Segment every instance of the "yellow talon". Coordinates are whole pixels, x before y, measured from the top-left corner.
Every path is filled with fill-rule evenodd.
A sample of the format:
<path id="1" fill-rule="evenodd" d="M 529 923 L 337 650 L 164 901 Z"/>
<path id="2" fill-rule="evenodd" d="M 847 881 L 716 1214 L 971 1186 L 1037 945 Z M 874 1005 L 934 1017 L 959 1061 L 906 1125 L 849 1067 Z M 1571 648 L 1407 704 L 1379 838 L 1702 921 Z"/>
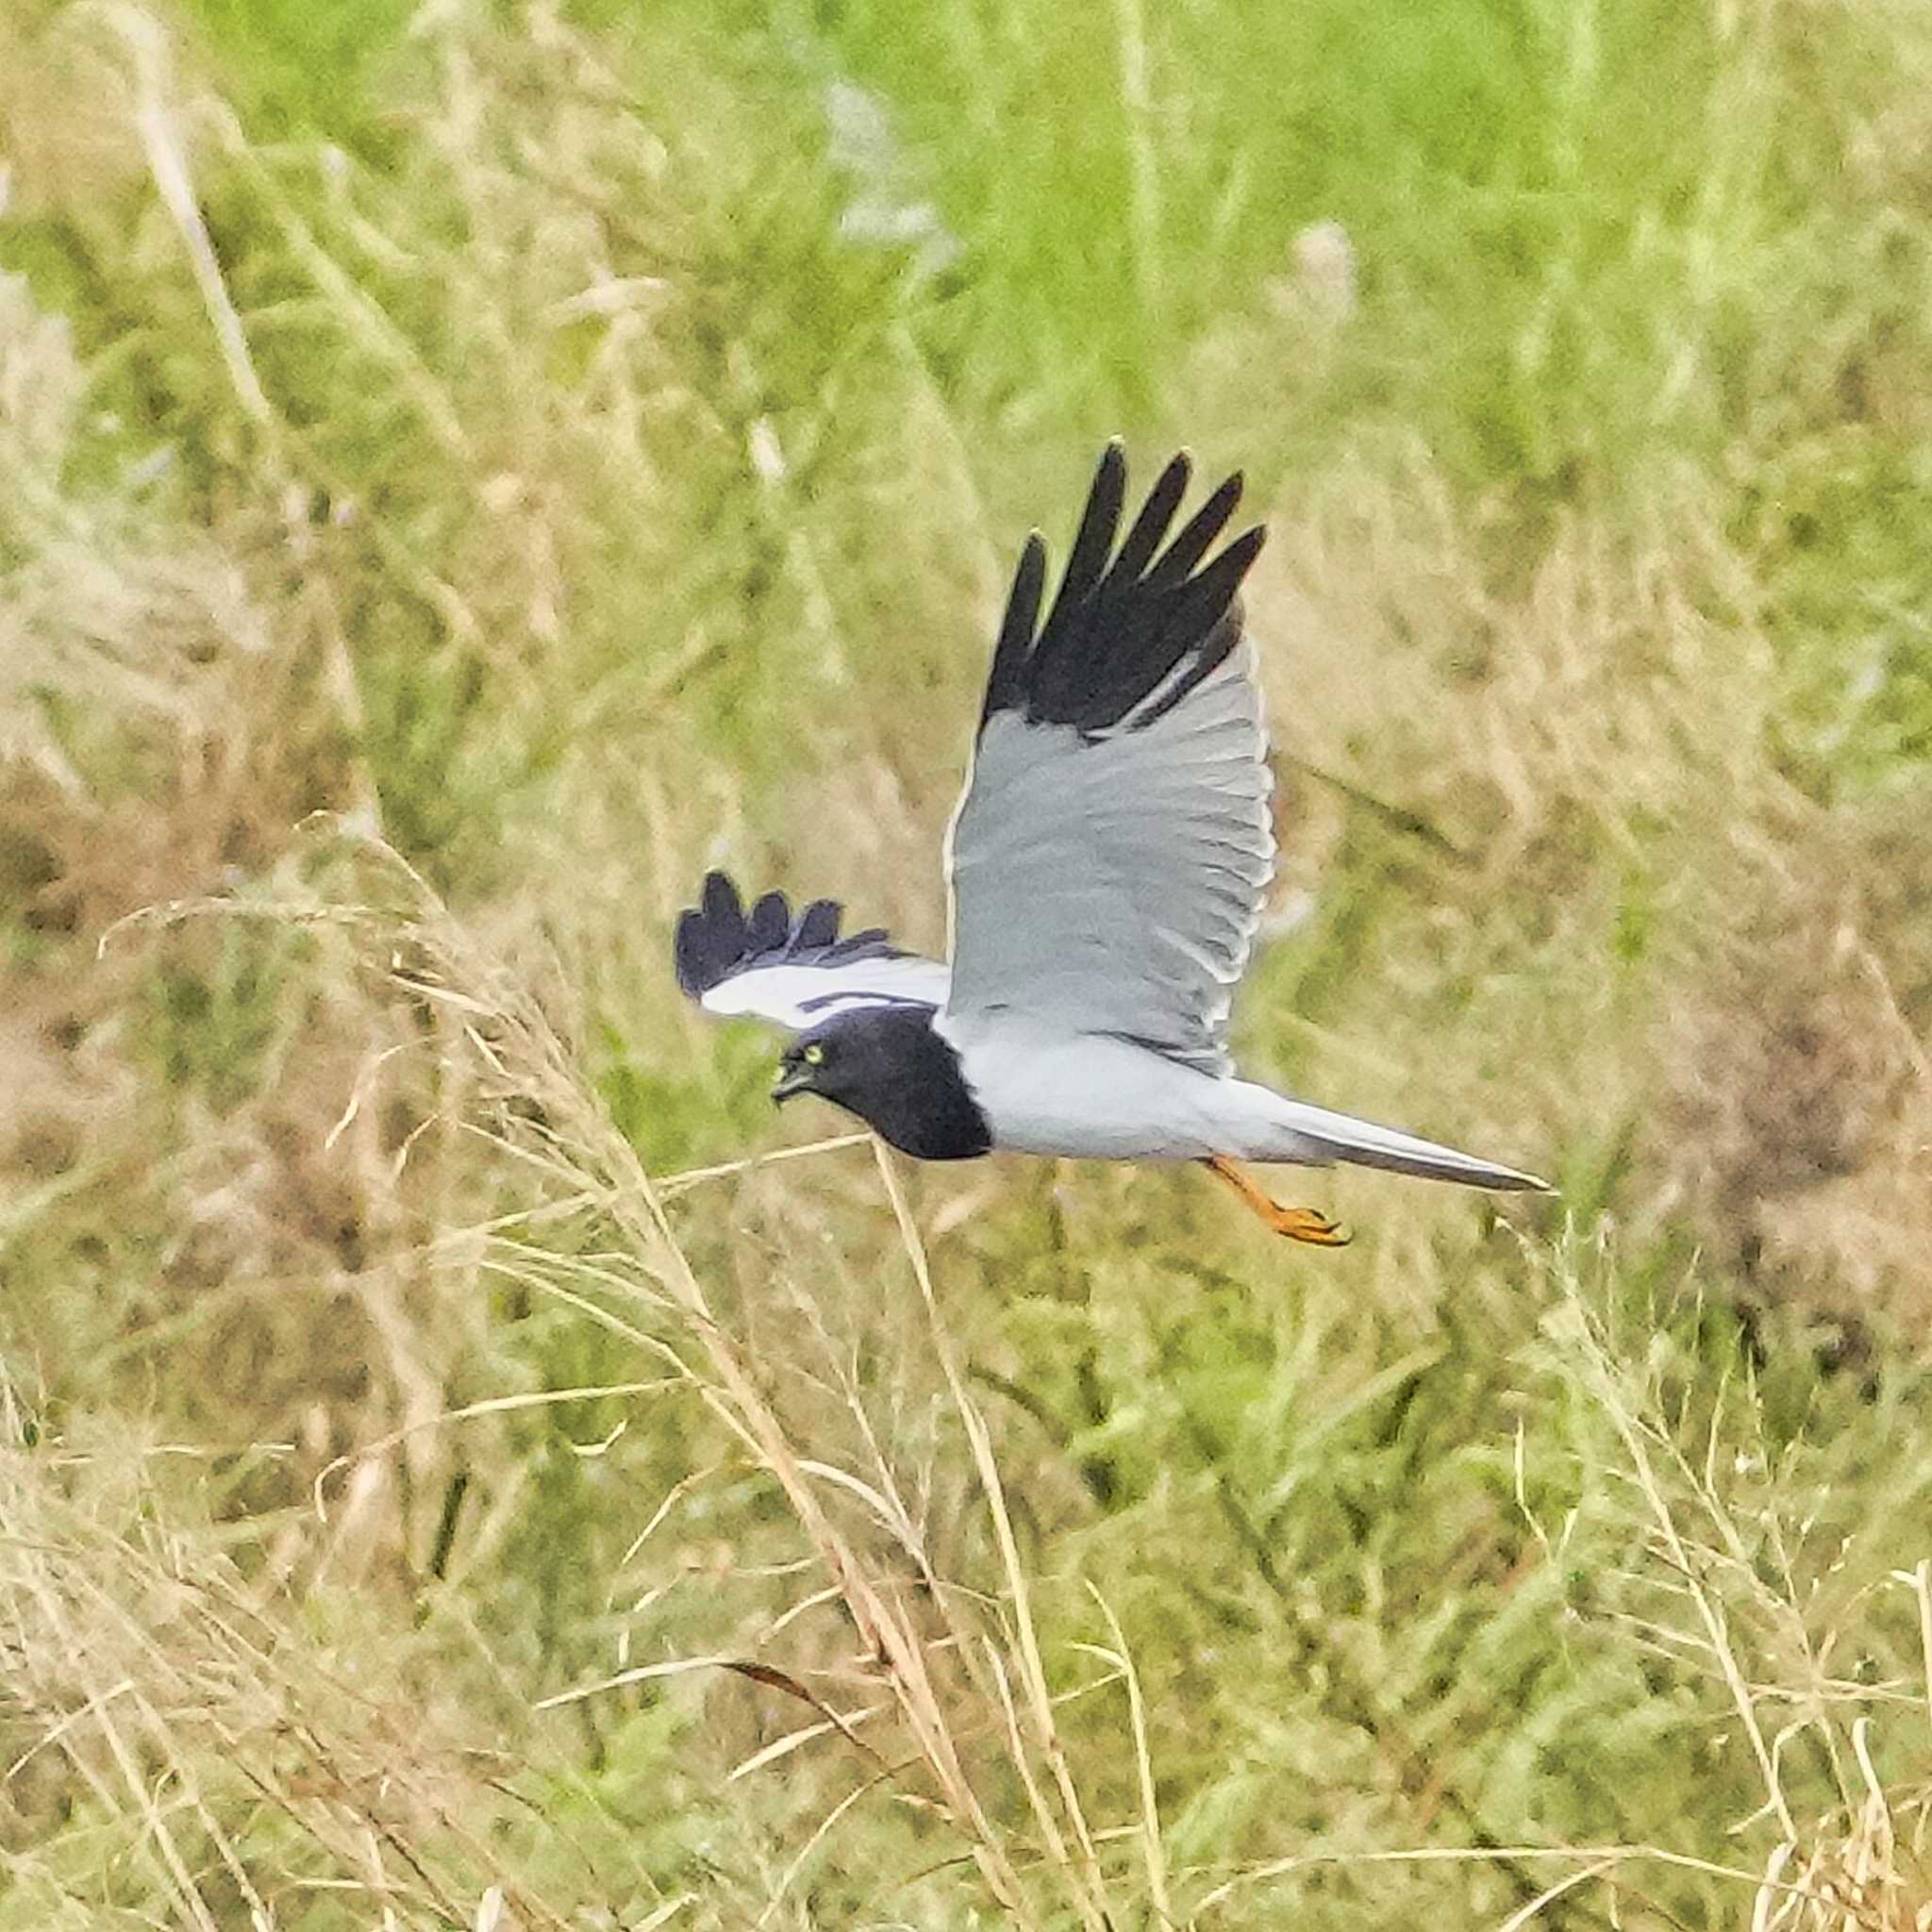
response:
<path id="1" fill-rule="evenodd" d="M 1301 1242 L 1328 1248 L 1347 1245 L 1352 1238 L 1349 1232 L 1313 1208 L 1284 1207 L 1275 1203 L 1237 1163 L 1227 1157 L 1212 1156 L 1204 1163 L 1233 1188 L 1251 1210 L 1275 1232 Z"/>

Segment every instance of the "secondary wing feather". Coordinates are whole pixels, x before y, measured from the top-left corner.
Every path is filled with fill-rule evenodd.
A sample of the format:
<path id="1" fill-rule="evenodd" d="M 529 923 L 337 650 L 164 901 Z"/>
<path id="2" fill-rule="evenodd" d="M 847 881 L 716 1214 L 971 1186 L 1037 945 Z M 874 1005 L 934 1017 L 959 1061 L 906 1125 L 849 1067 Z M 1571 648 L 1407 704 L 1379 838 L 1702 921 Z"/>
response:
<path id="1" fill-rule="evenodd" d="M 954 954 L 946 1023 L 969 1030 L 974 1017 L 1006 1010 L 1078 1032 L 1121 1034 L 1211 1072 L 1227 1069 L 1224 1036 L 1232 991 L 1243 972 L 1274 855 L 1262 718 L 1252 649 L 1241 639 L 1237 591 L 1264 534 L 1250 529 L 1203 564 L 1239 503 L 1240 477 L 1227 480 L 1159 554 L 1190 477 L 1185 456 L 1168 464 L 1117 552 L 1126 472 L 1116 443 L 1103 457 L 1059 590 L 1043 625 L 1038 624 L 1046 558 L 1037 535 L 1024 549 L 991 667 L 974 767 L 949 839 Z"/>

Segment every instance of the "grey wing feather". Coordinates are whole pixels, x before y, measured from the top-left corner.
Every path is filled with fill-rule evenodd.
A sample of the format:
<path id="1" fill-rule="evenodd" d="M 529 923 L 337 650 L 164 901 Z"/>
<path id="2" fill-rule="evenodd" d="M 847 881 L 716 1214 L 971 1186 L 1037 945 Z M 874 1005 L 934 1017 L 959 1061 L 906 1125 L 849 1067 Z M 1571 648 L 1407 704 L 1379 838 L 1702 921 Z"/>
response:
<path id="1" fill-rule="evenodd" d="M 948 1020 L 1010 1010 L 1071 1031 L 1124 1035 L 1208 1072 L 1227 1070 L 1224 1035 L 1233 990 L 1244 971 L 1274 856 L 1262 712 L 1252 647 L 1241 640 L 1234 590 L 1259 542 L 1254 531 L 1192 577 L 1186 574 L 1212 539 L 1193 523 L 1149 571 L 1144 513 L 1124 554 L 1142 575 L 1126 586 L 1093 564 L 1091 503 L 1073 565 L 1035 657 L 1056 651 L 1045 698 L 1029 698 L 1010 608 L 973 772 L 949 840 L 954 939 Z M 1154 491 L 1171 516 L 1187 472 L 1172 465 Z M 1236 491 L 1225 487 L 1202 514 L 1230 515 Z M 1088 624 L 1062 615 L 1070 592 L 1082 599 Z M 1074 579 L 1085 548 L 1089 578 Z M 1107 492 L 1117 515 L 1119 478 Z"/>

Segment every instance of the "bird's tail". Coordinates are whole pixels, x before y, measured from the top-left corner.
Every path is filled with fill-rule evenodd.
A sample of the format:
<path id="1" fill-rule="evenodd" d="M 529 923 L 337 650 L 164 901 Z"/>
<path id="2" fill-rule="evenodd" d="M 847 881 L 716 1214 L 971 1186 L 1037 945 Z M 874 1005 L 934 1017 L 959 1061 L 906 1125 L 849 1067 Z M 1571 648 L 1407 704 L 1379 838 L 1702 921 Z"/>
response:
<path id="1" fill-rule="evenodd" d="M 1485 1160 L 1403 1131 L 1271 1093 L 1273 1122 L 1291 1136 L 1291 1145 L 1280 1152 L 1250 1157 L 1316 1163 L 1340 1161 L 1492 1190 L 1545 1190 L 1549 1184 L 1531 1174 Z"/>

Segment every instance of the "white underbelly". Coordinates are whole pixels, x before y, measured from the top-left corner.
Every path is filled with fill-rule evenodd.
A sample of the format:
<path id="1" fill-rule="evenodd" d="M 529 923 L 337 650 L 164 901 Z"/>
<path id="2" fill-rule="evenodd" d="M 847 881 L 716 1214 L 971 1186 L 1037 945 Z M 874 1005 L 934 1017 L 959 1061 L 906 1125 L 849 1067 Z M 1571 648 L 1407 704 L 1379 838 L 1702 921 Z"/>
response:
<path id="1" fill-rule="evenodd" d="M 1241 1087 L 1166 1059 L 1149 1049 L 1111 1036 L 1046 1034 L 1025 1024 L 981 1020 L 961 1028 L 942 1016 L 938 1027 L 959 1050 L 964 1074 L 1000 1148 L 1041 1155 L 1128 1159 L 1199 1158 L 1241 1150 L 1231 1144 L 1230 1102 Z"/>

